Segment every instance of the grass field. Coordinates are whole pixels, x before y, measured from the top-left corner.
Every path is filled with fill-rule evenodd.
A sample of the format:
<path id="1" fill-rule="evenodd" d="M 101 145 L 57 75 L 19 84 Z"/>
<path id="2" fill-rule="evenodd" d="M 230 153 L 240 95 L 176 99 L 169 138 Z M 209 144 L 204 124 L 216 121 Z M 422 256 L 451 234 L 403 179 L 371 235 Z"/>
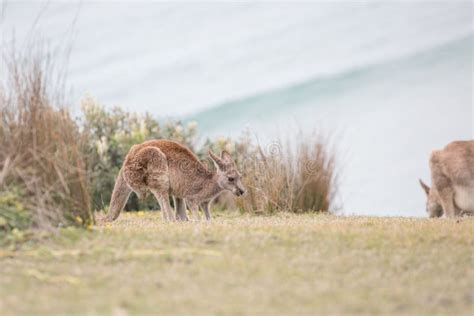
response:
<path id="1" fill-rule="evenodd" d="M 341 217 L 326 215 L 279 215 L 271 217 L 232 215 L 219 216 L 211 222 L 163 223 L 159 213 L 144 213 L 123 214 L 116 222 L 86 232 L 74 229 L 66 229 L 59 235 L 37 243 L 29 243 L 16 251 L 0 249 L 0 315 L 7 315 L 93 315 L 98 314 L 115 315 L 154 314 L 202 315 L 245 314 L 274 315 L 346 315 L 359 314 L 394 315 L 473 315 L 474 275 L 473 255 L 474 243 L 474 220 Z"/>

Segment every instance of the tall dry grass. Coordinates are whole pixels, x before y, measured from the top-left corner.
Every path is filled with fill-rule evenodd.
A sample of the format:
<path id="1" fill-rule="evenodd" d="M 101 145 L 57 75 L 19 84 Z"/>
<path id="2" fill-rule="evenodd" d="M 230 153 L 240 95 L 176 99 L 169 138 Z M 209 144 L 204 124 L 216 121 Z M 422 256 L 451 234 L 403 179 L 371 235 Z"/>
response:
<path id="1" fill-rule="evenodd" d="M 248 134 L 236 143 L 229 139 L 220 141 L 216 144 L 208 143 L 208 147 L 216 151 L 225 149 L 232 152 L 235 160 L 243 174 L 243 182 L 247 189 L 247 193 L 244 197 L 235 199 L 227 194 L 216 201 L 224 208 L 236 207 L 245 212 L 269 214 L 282 211 L 295 213 L 306 212 L 325 212 L 337 210 L 338 206 L 335 201 L 338 191 L 338 169 L 336 161 L 336 153 L 327 137 L 315 133 L 306 137 L 301 135 L 295 139 L 285 141 L 276 141 L 264 146 L 252 141 Z"/>
<path id="2" fill-rule="evenodd" d="M 41 46 L 35 46 L 21 51 L 15 50 L 3 55 L 2 64 L 3 71 L 0 92 L 0 191 L 11 196 L 14 191 L 15 198 L 7 200 L 10 207 L 0 205 L 0 216 L 3 220 L 1 229 L 13 229 L 16 210 L 27 214 L 32 227 L 44 229 L 53 229 L 62 225 L 77 224 L 88 225 L 93 223 L 93 216 L 91 212 L 85 170 L 85 161 L 82 150 L 83 140 L 78 127 L 65 106 L 62 94 L 65 90 L 61 77 L 55 71 L 51 58 Z"/>

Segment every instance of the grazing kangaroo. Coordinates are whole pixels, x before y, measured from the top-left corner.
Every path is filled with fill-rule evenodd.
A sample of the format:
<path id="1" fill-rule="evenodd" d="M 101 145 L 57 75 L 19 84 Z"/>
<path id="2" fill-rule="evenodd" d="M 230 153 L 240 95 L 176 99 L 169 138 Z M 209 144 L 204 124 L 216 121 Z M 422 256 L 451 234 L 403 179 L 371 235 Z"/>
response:
<path id="1" fill-rule="evenodd" d="M 176 219 L 187 221 L 185 201 L 196 219 L 200 219 L 198 210 L 201 206 L 208 221 L 210 220 L 209 203 L 218 195 L 225 190 L 233 192 L 237 196 L 243 195 L 245 190 L 241 182 L 241 176 L 229 153 L 222 151 L 220 158 L 210 151 L 209 155 L 216 167 L 215 171 L 210 170 L 187 148 L 175 142 L 168 140 L 153 140 L 132 146 L 126 157 L 122 167 L 117 177 L 106 220 L 111 221 L 116 219 L 125 205 L 132 191 L 140 197 L 145 195 L 147 191 L 151 191 L 160 205 L 164 220 L 171 221 L 175 220 L 169 201 L 169 195 L 175 196 L 176 212 Z"/>
<path id="2" fill-rule="evenodd" d="M 433 151 L 430 158 L 430 163 L 432 187 L 427 186 L 421 179 L 419 181 L 427 196 L 427 203 L 426 210 L 430 217 L 440 217 L 444 213 L 447 217 L 451 217 L 465 215 L 474 215 L 474 140 L 469 141 L 456 141 L 449 144 L 443 149 Z"/>

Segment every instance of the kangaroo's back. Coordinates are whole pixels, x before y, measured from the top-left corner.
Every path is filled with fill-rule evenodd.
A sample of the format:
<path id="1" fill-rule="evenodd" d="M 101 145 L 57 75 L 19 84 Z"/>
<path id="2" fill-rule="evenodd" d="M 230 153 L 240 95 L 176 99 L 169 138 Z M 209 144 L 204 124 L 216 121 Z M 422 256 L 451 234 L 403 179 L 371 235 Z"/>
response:
<path id="1" fill-rule="evenodd" d="M 431 158 L 431 169 L 436 168 L 449 178 L 453 184 L 466 186 L 467 185 L 474 185 L 474 140 L 468 141 L 456 141 L 449 144 L 442 150 L 433 151 Z"/>
<path id="2" fill-rule="evenodd" d="M 136 157 L 141 155 L 146 150 L 152 148 L 158 149 L 166 158 L 166 167 L 171 193 L 178 197 L 186 196 L 200 190 L 205 182 L 212 178 L 212 173 L 197 157 L 193 152 L 184 146 L 174 141 L 160 139 L 147 141 L 141 144 L 134 145 L 129 152 L 124 163 L 124 168 L 133 164 Z"/>
<path id="3" fill-rule="evenodd" d="M 199 159 L 187 148 L 180 144 L 176 142 L 168 140 L 163 140 L 152 140 L 143 142 L 143 143 L 132 146 L 125 160 L 126 161 L 134 156 L 142 149 L 146 147 L 155 147 L 160 149 L 165 155 L 169 161 L 188 160 L 195 163 L 200 163 Z"/>

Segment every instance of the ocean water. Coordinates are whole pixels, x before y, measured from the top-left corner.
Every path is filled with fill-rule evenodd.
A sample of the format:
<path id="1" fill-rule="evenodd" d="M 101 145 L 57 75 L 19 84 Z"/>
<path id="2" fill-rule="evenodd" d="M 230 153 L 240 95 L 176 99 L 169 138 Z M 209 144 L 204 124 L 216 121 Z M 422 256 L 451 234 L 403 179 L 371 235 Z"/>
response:
<path id="1" fill-rule="evenodd" d="M 29 36 L 40 36 L 52 44 L 71 48 L 68 77 L 73 90 L 71 98 L 76 106 L 84 93 L 91 93 L 107 106 L 120 105 L 131 110 L 150 112 L 158 117 L 198 121 L 202 133 L 207 136 L 238 136 L 247 128 L 265 142 L 276 138 L 294 138 L 301 131 L 309 133 L 315 130 L 331 135 L 338 152 L 342 169 L 340 200 L 345 214 L 424 216 L 424 194 L 418 186 L 418 178 L 429 180 L 428 158 L 431 150 L 442 147 L 453 139 L 473 139 L 473 10 L 471 2 L 367 2 L 263 3 L 233 3 L 229 4 L 203 3 L 182 4 L 145 2 L 137 3 L 49 3 L 7 3 L 3 7 L 0 24 L 4 44 L 13 32 L 19 41 Z"/>

